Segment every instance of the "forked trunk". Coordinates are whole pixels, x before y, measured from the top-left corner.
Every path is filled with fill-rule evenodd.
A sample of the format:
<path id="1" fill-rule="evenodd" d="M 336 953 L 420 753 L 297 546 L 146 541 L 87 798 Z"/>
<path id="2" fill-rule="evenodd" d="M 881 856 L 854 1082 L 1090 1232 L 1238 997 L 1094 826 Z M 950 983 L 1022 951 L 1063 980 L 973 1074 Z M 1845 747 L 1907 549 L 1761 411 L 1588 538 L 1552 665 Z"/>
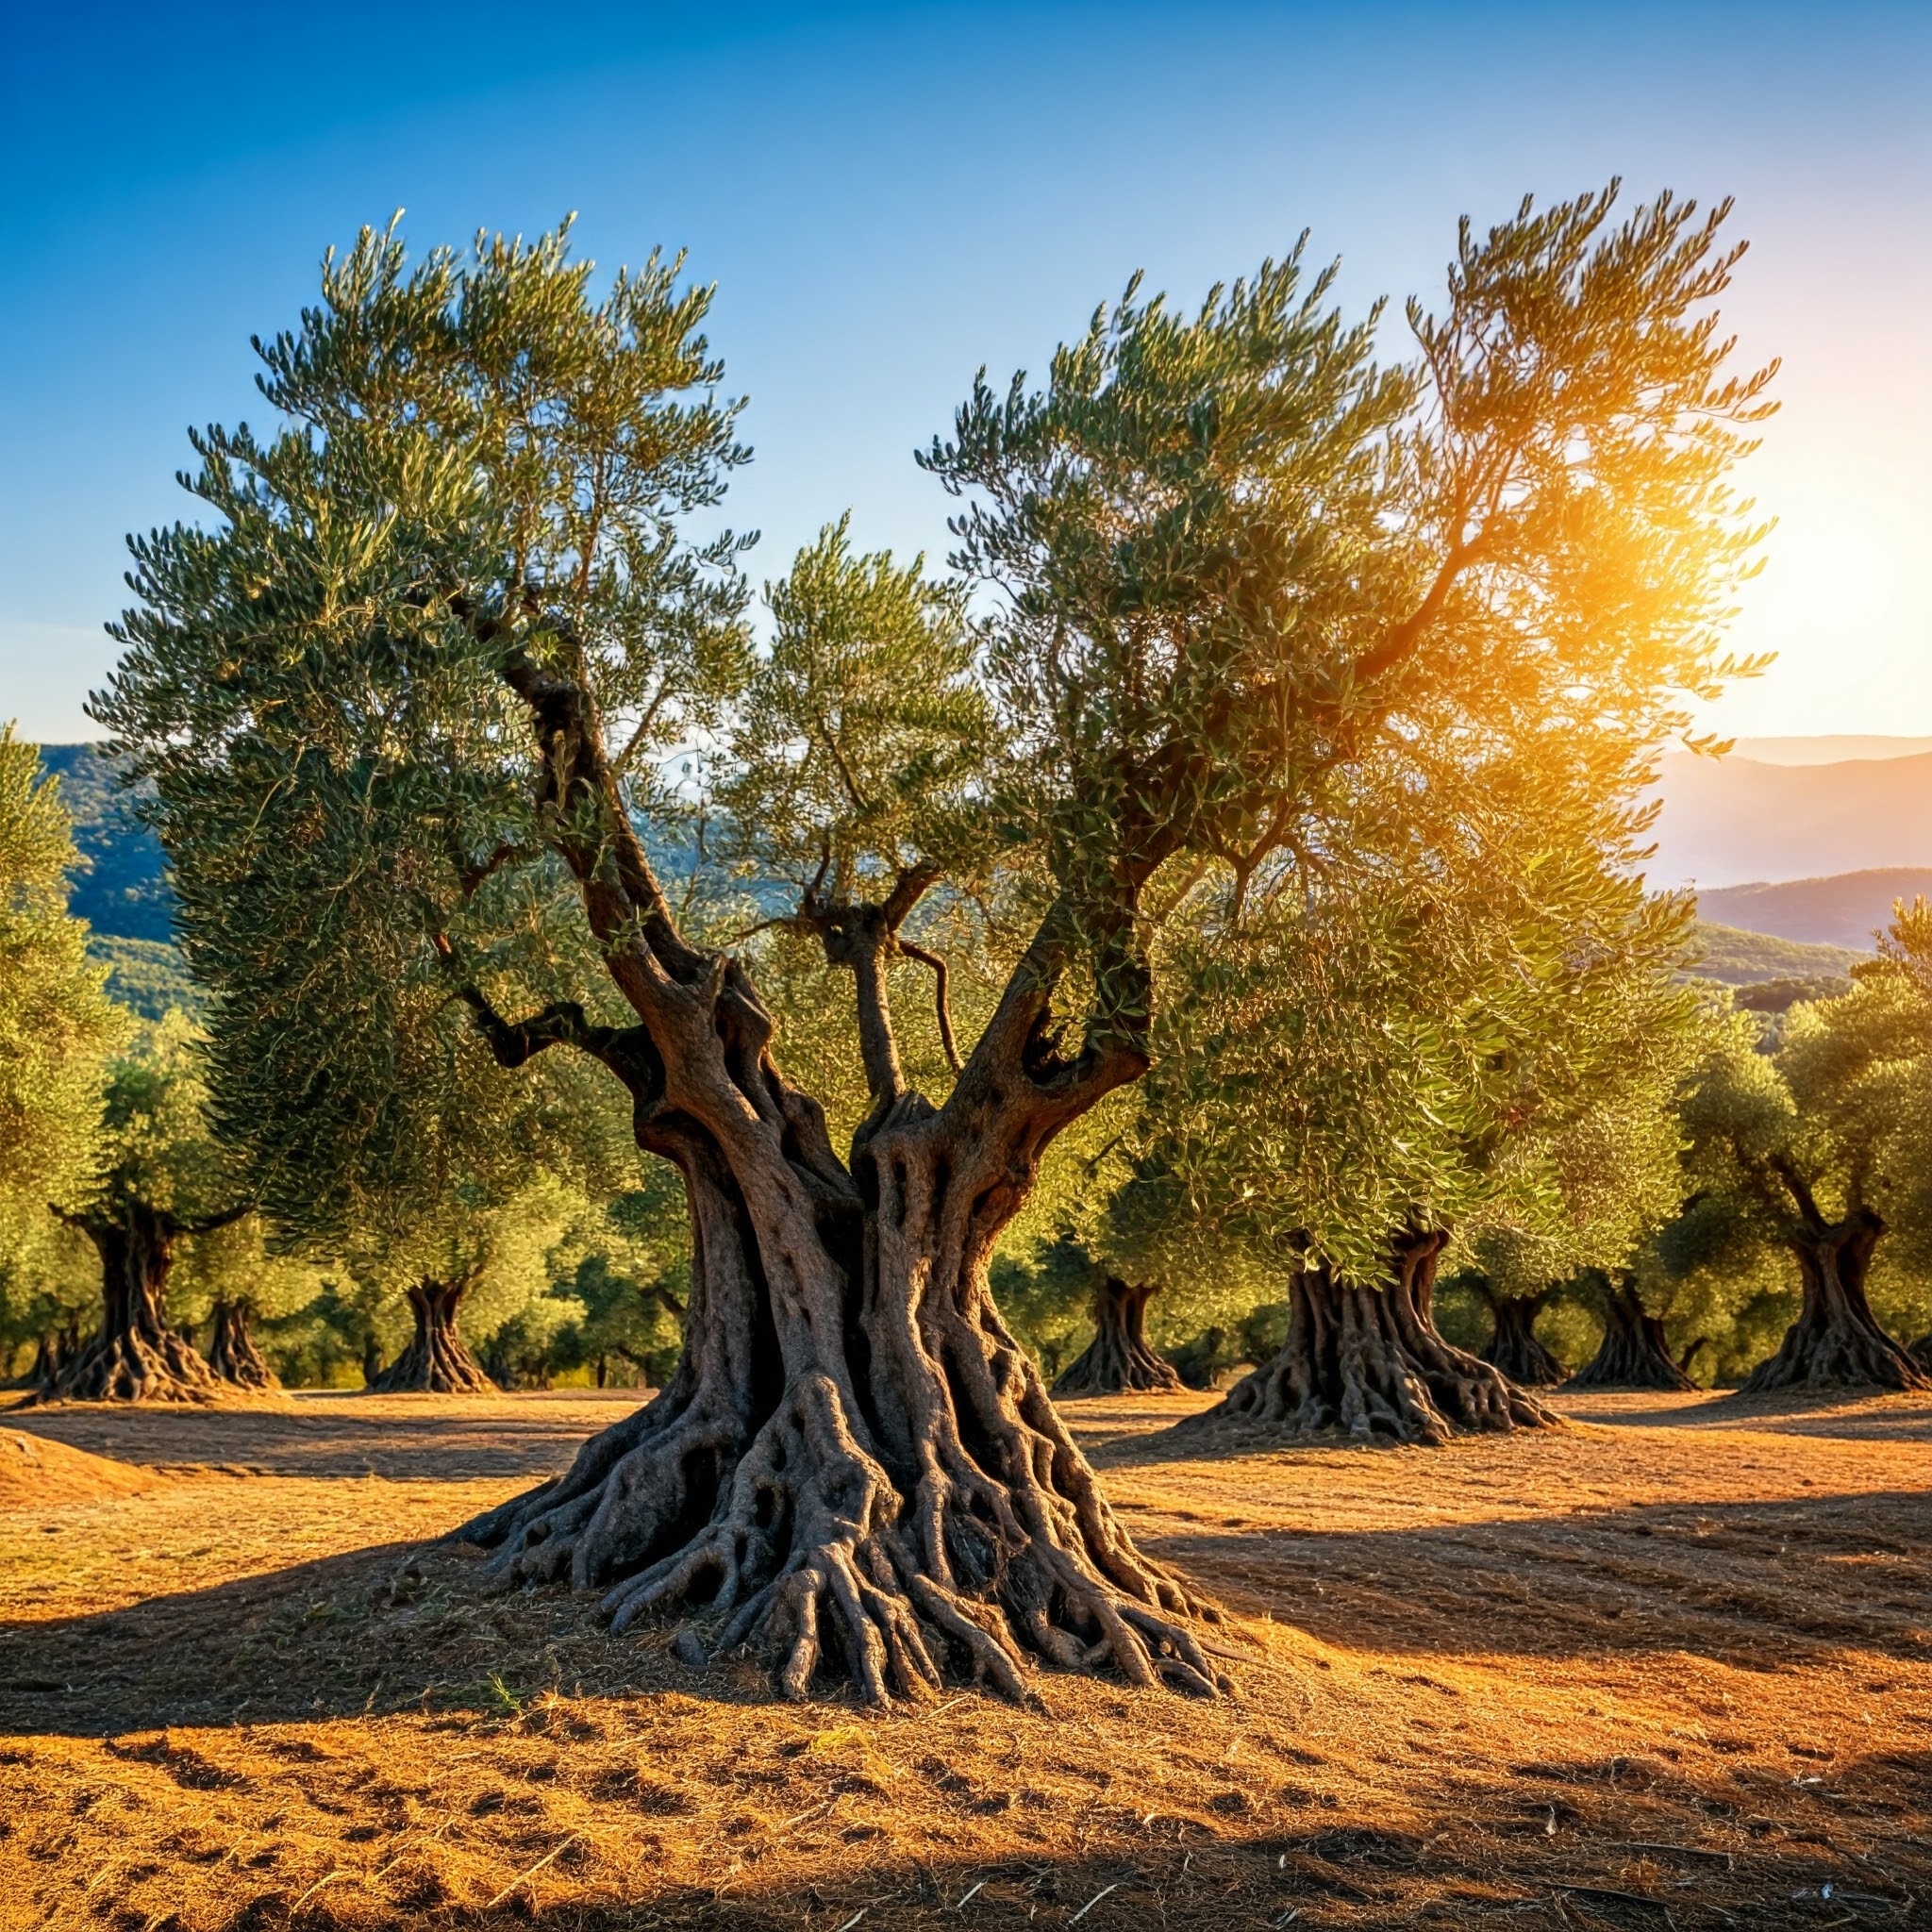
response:
<path id="1" fill-rule="evenodd" d="M 1787 1334 L 1778 1352 L 1751 1374 L 1740 1392 L 1861 1388 L 1910 1391 L 1932 1389 L 1932 1375 L 1883 1330 L 1870 1310 L 1864 1287 L 1871 1260 L 1886 1224 L 1873 1209 L 1859 1209 L 1835 1224 L 1803 1225 L 1789 1238 L 1800 1268 L 1803 1297 L 1799 1316 Z"/>
<path id="2" fill-rule="evenodd" d="M 216 1301 L 212 1315 L 212 1328 L 208 1353 L 208 1364 L 219 1378 L 239 1388 L 262 1392 L 280 1389 L 278 1377 L 259 1350 L 251 1333 L 248 1304 L 225 1299 Z"/>
<path id="3" fill-rule="evenodd" d="M 1280 1353 L 1232 1388 L 1220 1405 L 1181 1426 L 1228 1424 L 1296 1438 L 1332 1433 L 1436 1446 L 1458 1432 L 1557 1425 L 1557 1418 L 1494 1368 L 1449 1343 L 1433 1325 L 1433 1278 L 1447 1234 L 1434 1231 L 1396 1237 L 1391 1257 L 1392 1281 L 1385 1288 L 1359 1288 L 1337 1281 L 1324 1265 L 1291 1277 L 1290 1338 Z"/>
<path id="4" fill-rule="evenodd" d="M 1493 1317 L 1493 1333 L 1478 1357 L 1503 1373 L 1512 1382 L 1523 1388 L 1550 1387 L 1565 1379 L 1565 1371 L 1551 1351 L 1536 1337 L 1534 1324 L 1548 1298 L 1546 1292 L 1526 1296 L 1505 1296 L 1487 1290 L 1482 1292 Z"/>
<path id="5" fill-rule="evenodd" d="M 504 1065 L 566 1041 L 601 1060 L 630 1091 L 638 1143 L 679 1168 L 691 1214 L 692 1258 L 682 1360 L 658 1396 L 583 1446 L 570 1471 L 458 1532 L 497 1551 L 489 1571 L 500 1584 L 556 1579 L 606 1588 L 602 1610 L 619 1630 L 660 1609 L 695 1612 L 681 1656 L 748 1649 L 772 1662 L 787 1695 L 808 1696 L 822 1661 L 872 1702 L 927 1697 L 957 1673 L 1024 1698 L 1029 1660 L 1209 1693 L 1223 1684 L 1190 1623 L 1213 1612 L 1132 1544 L 989 1292 L 992 1244 L 1025 1199 L 1046 1145 L 1070 1122 L 1144 1070 L 1145 962 L 1117 946 L 1101 974 L 1108 1005 L 1073 1058 L 1058 1051 L 1050 1000 L 1077 945 L 1070 906 L 1049 912 L 941 1109 L 905 1085 L 887 1008 L 887 972 L 903 921 L 939 874 L 908 868 L 881 905 L 828 904 L 808 891 L 797 917 L 823 938 L 828 961 L 852 969 L 871 1107 L 846 1165 L 832 1149 L 822 1107 L 788 1083 L 771 1051 L 774 1026 L 741 962 L 691 946 L 675 927 L 605 759 L 595 707 L 583 688 L 513 652 L 504 675 L 532 708 L 542 761 L 536 802 L 554 815 L 610 978 L 642 1024 L 622 1029 L 591 1024 L 580 1007 L 559 1003 L 519 1024 L 505 1020 L 473 983 L 461 991 Z M 567 828 L 595 821 L 602 835 L 579 839 Z"/>
<path id="6" fill-rule="evenodd" d="M 190 1341 L 168 1325 L 164 1306 L 165 1289 L 181 1226 L 165 1213 L 139 1203 L 127 1205 L 114 1220 L 91 1215 L 75 1220 L 94 1243 L 102 1263 L 104 1315 L 101 1332 L 66 1360 L 40 1399 L 92 1401 L 208 1401 L 217 1398 L 221 1384 Z"/>
<path id="7" fill-rule="evenodd" d="M 1130 1285 L 1117 1276 L 1108 1275 L 1096 1291 L 1092 1308 L 1096 1333 L 1085 1352 L 1057 1379 L 1052 1391 L 1057 1398 L 1132 1392 L 1174 1392 L 1183 1386 L 1178 1374 L 1148 1343 L 1145 1333 L 1145 1308 L 1157 1291 L 1157 1284 Z"/>
<path id="8" fill-rule="evenodd" d="M 408 1345 L 390 1367 L 366 1383 L 368 1392 L 426 1392 L 443 1394 L 495 1393 L 495 1387 L 462 1340 L 455 1323 L 467 1285 L 425 1281 L 410 1285 L 407 1293 L 414 1320 L 414 1333 Z"/>
<path id="9" fill-rule="evenodd" d="M 1571 1380 L 1572 1388 L 1668 1391 L 1694 1391 L 1698 1386 L 1671 1356 L 1661 1319 L 1647 1312 L 1635 1281 L 1626 1276 L 1607 1282 L 1600 1305 L 1606 1328 L 1596 1356 Z"/>

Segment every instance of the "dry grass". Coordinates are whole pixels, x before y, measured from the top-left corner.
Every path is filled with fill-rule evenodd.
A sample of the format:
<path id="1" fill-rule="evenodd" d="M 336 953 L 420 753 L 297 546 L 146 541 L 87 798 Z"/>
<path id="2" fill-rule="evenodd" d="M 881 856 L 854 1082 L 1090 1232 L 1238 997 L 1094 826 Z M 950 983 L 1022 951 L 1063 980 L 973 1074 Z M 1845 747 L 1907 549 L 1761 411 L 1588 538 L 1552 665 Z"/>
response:
<path id="1" fill-rule="evenodd" d="M 18 1429 L 0 1429 L 0 1511 L 39 1510 L 45 1506 L 126 1496 L 148 1490 L 169 1478 L 150 1468 L 88 1453 L 60 1441 Z"/>
<path id="2" fill-rule="evenodd" d="M 170 1472 L 134 1494 L 0 1502 L 0 1924 L 146 1928 L 440 1925 L 878 1927 L 1624 1926 L 1932 1924 L 1932 1402 L 1901 1397 L 1803 1412 L 1698 1398 L 1578 1398 L 1565 1433 L 1421 1451 L 1181 1452 L 1157 1432 L 1196 1398 L 1084 1403 L 1072 1408 L 1136 1532 L 1237 1610 L 1240 1696 L 1214 1706 L 1045 1675 L 1037 1713 L 964 1693 L 917 1714 L 774 1705 L 750 1671 L 689 1672 L 669 1657 L 669 1631 L 612 1641 L 565 1595 L 478 1599 L 471 1552 L 419 1542 L 548 1468 L 616 1408 L 605 1400 L 298 1397 L 277 1407 L 130 1415 L 81 1408 L 9 1415 L 6 1427 Z"/>

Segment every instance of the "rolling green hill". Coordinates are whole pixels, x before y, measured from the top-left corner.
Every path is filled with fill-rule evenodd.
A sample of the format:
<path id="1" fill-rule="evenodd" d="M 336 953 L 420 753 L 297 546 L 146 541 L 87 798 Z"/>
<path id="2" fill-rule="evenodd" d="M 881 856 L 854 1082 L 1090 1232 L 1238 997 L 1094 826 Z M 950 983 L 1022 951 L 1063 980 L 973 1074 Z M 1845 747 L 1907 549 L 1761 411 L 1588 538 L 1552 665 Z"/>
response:
<path id="1" fill-rule="evenodd" d="M 1800 1001 L 1835 997 L 1850 989 L 1849 969 L 1870 956 L 1839 946 L 1792 941 L 1699 920 L 1693 932 L 1700 954 L 1695 973 L 1734 989 L 1738 1006 L 1767 1013 L 1780 1013 Z"/>
<path id="2" fill-rule="evenodd" d="M 1695 927 L 1695 940 L 1700 952 L 1699 970 L 1703 975 L 1728 985 L 1740 986 L 1776 978 L 1847 977 L 1852 967 L 1871 956 L 1835 944 L 1798 941 L 1700 919 Z"/>
<path id="3" fill-rule="evenodd" d="M 109 968 L 107 990 L 110 997 L 147 1019 L 158 1019 L 171 1008 L 180 1008 L 192 1014 L 199 1011 L 203 998 L 201 990 L 189 974 L 179 950 L 172 942 L 97 934 L 90 936 L 88 952 L 93 962 Z"/>
<path id="4" fill-rule="evenodd" d="M 70 902 L 73 912 L 88 921 L 96 935 L 166 944 L 172 941 L 172 894 L 165 878 L 165 857 L 154 834 L 134 816 L 132 797 L 115 787 L 113 769 L 92 744 L 42 745 L 44 766 L 58 777 L 61 801 L 74 821 L 75 842 L 87 865 L 75 878 Z"/>

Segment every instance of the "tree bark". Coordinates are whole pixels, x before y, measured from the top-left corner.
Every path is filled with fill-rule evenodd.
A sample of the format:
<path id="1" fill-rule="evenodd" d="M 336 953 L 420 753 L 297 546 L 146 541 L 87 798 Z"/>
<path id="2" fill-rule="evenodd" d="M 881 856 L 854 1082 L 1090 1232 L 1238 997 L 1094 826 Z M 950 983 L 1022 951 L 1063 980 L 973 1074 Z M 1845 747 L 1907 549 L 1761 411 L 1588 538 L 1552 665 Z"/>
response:
<path id="1" fill-rule="evenodd" d="M 1150 1391 L 1174 1392 L 1183 1387 L 1177 1372 L 1152 1349 L 1145 1337 L 1145 1308 L 1157 1291 L 1157 1284 L 1130 1285 L 1117 1276 L 1107 1275 L 1095 1291 L 1093 1312 L 1096 1334 L 1088 1347 L 1052 1386 L 1055 1398 Z"/>
<path id="2" fill-rule="evenodd" d="M 1661 1319 L 1647 1312 L 1634 1280 L 1625 1276 L 1606 1282 L 1601 1305 L 1606 1328 L 1596 1356 L 1570 1380 L 1573 1388 L 1673 1391 L 1695 1391 L 1698 1386 L 1671 1356 Z"/>
<path id="3" fill-rule="evenodd" d="M 92 1214 L 66 1217 L 91 1238 L 102 1261 L 104 1312 L 101 1332 L 62 1364 L 54 1381 L 37 1400 L 210 1402 L 220 1394 L 220 1384 L 190 1341 L 168 1325 L 163 1301 L 176 1241 L 192 1228 L 166 1212 L 134 1201 L 113 1217 Z"/>
<path id="4" fill-rule="evenodd" d="M 246 1390 L 263 1391 L 280 1390 L 280 1381 L 259 1350 L 252 1335 L 247 1303 L 224 1299 L 214 1304 L 208 1360 L 215 1374 L 224 1381 Z"/>
<path id="5" fill-rule="evenodd" d="M 466 1285 L 425 1281 L 410 1285 L 407 1292 L 414 1320 L 414 1333 L 408 1345 L 391 1366 L 367 1383 L 365 1392 L 426 1392 L 443 1394 L 478 1394 L 497 1392 L 493 1384 L 462 1340 L 456 1324 L 457 1312 L 466 1292 Z"/>
<path id="6" fill-rule="evenodd" d="M 1862 1207 L 1834 1224 L 1810 1214 L 1788 1237 L 1800 1269 L 1803 1297 L 1799 1315 L 1774 1356 L 1753 1372 L 1740 1392 L 1752 1393 L 1789 1390 L 1826 1391 L 1857 1388 L 1912 1391 L 1932 1389 L 1932 1374 L 1922 1369 L 1909 1353 L 1884 1331 L 1871 1311 L 1864 1288 L 1871 1261 L 1886 1224 L 1876 1211 Z"/>
<path id="7" fill-rule="evenodd" d="M 1478 1358 L 1500 1370 L 1508 1379 L 1522 1388 L 1551 1387 L 1565 1380 L 1565 1371 L 1551 1351 L 1535 1336 L 1534 1324 L 1548 1299 L 1547 1291 L 1526 1296 L 1499 1295 L 1485 1286 L 1480 1291 L 1493 1317 L 1493 1334 Z"/>
<path id="8" fill-rule="evenodd" d="M 1557 1424 L 1558 1419 L 1493 1367 L 1453 1346 L 1433 1326 L 1432 1308 L 1435 1272 L 1447 1234 L 1434 1231 L 1399 1234 L 1392 1244 L 1391 1285 L 1367 1289 L 1337 1282 L 1324 1264 L 1291 1278 L 1291 1334 L 1281 1352 L 1232 1388 L 1220 1405 L 1181 1427 L 1227 1424 L 1291 1437 L 1341 1434 L 1439 1447 L 1459 1430 L 1491 1432 Z"/>

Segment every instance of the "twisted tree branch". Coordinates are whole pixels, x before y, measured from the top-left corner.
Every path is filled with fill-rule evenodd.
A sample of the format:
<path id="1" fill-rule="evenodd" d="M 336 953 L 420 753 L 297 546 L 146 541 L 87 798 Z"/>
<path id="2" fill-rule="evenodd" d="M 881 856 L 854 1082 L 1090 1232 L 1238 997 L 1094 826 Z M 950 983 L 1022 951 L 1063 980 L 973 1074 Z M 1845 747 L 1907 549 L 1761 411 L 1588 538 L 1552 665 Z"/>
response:
<path id="1" fill-rule="evenodd" d="M 927 967 L 934 974 L 937 1022 L 944 1053 L 952 1072 L 957 1077 L 963 1070 L 963 1063 L 956 1044 L 949 1006 L 949 969 L 944 958 L 902 938 L 897 941 L 898 950 L 907 957 Z"/>

